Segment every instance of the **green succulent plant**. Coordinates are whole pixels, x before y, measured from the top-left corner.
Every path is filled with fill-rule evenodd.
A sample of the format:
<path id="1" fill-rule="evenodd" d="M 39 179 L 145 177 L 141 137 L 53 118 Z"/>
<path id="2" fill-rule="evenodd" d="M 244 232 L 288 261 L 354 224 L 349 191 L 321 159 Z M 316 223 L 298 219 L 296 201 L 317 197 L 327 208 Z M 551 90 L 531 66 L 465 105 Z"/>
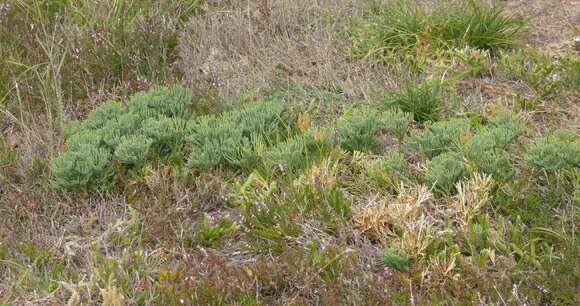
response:
<path id="1" fill-rule="evenodd" d="M 444 152 L 455 149 L 459 146 L 459 137 L 462 133 L 466 133 L 470 128 L 469 122 L 467 120 L 460 118 L 442 121 L 428 124 L 424 130 L 416 130 L 405 140 L 405 145 L 409 147 L 417 150 L 424 154 L 427 158 L 432 158 Z"/>
<path id="2" fill-rule="evenodd" d="M 204 116 L 197 119 L 192 125 L 191 133 L 188 138 L 194 147 L 189 159 L 190 166 L 202 169 L 210 168 L 222 164 L 232 167 L 248 167 L 256 157 L 254 153 L 259 143 L 269 147 L 269 142 L 279 138 L 282 117 L 285 110 L 284 104 L 279 101 L 268 101 L 253 103 L 241 109 L 228 112 L 220 116 Z"/>
<path id="3" fill-rule="evenodd" d="M 389 247 L 382 250 L 379 256 L 381 261 L 384 265 L 395 269 L 400 271 L 409 269 L 410 263 L 410 256 L 405 252 L 401 250 L 396 248 Z"/>
<path id="4" fill-rule="evenodd" d="M 50 161 L 49 166 L 52 176 L 52 183 L 56 187 L 71 191 L 78 191 L 90 189 L 94 187 L 102 185 L 109 178 L 112 173 L 111 164 L 111 154 L 108 150 L 89 145 L 79 146 L 78 150 L 72 151 L 68 151 L 61 155 Z"/>
<path id="5" fill-rule="evenodd" d="M 132 165 L 138 165 L 143 163 L 147 159 L 153 140 L 143 135 L 131 135 L 129 136 L 123 136 L 115 150 L 114 155 L 121 164 Z"/>
<path id="6" fill-rule="evenodd" d="M 191 110 L 193 95 L 191 91 L 180 86 L 173 86 L 171 87 L 156 87 L 151 90 L 133 95 L 130 99 L 128 106 L 129 111 L 142 119 L 153 118 L 161 116 L 180 118 L 187 120 L 193 117 L 194 115 L 193 111 Z"/>
<path id="7" fill-rule="evenodd" d="M 402 139 L 406 132 L 409 126 L 413 119 L 413 114 L 404 112 L 397 109 L 392 109 L 384 112 L 380 114 L 380 126 L 387 132 L 395 136 L 399 139 Z"/>
<path id="8" fill-rule="evenodd" d="M 461 157 L 460 155 L 454 152 L 447 152 L 433 158 L 430 163 L 425 176 L 425 180 L 429 186 L 434 186 L 435 189 L 443 193 L 450 193 L 454 188 L 455 183 L 465 176 L 465 170 L 462 164 Z"/>
<path id="9" fill-rule="evenodd" d="M 124 105 L 119 102 L 115 101 L 108 101 L 103 104 L 92 110 L 82 124 L 87 129 L 98 129 L 102 128 L 112 119 L 114 119 L 128 112 Z"/>
<path id="10" fill-rule="evenodd" d="M 306 165 L 305 146 L 303 135 L 298 135 L 283 142 L 279 143 L 264 153 L 264 162 L 267 167 L 283 169 L 281 171 L 294 171 L 302 168 Z"/>
<path id="11" fill-rule="evenodd" d="M 353 151 L 363 151 L 367 152 L 377 151 L 379 142 L 376 134 L 380 125 L 379 112 L 371 109 L 364 110 L 356 110 L 349 114 L 344 115 L 336 122 L 336 127 L 338 134 L 340 146 L 346 150 Z"/>
<path id="12" fill-rule="evenodd" d="M 573 131 L 567 130 L 556 130 L 550 136 L 539 138 L 533 143 L 527 146 L 527 151 L 525 155 L 525 160 L 529 163 L 541 169 L 552 172 L 567 168 L 576 168 L 580 167 L 580 141 Z"/>

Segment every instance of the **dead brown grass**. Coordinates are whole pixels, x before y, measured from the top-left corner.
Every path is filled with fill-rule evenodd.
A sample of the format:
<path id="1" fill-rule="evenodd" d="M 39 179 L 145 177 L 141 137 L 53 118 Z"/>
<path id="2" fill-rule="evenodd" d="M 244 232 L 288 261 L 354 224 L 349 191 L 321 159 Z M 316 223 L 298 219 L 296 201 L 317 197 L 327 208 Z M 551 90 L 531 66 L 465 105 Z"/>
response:
<path id="1" fill-rule="evenodd" d="M 212 11 L 192 19 L 180 38 L 179 54 L 181 58 L 179 63 L 184 71 L 187 82 L 202 93 L 210 88 L 216 88 L 223 97 L 246 91 L 251 88 L 262 87 L 282 82 L 290 82 L 302 85 L 316 84 L 341 90 L 349 97 L 361 97 L 368 98 L 378 95 L 380 89 L 393 84 L 394 80 L 384 69 L 373 67 L 367 62 L 350 60 L 343 55 L 347 47 L 338 33 L 349 17 L 358 15 L 363 6 L 361 1 L 346 0 L 298 1 L 270 0 L 252 3 L 236 4 L 225 10 Z"/>

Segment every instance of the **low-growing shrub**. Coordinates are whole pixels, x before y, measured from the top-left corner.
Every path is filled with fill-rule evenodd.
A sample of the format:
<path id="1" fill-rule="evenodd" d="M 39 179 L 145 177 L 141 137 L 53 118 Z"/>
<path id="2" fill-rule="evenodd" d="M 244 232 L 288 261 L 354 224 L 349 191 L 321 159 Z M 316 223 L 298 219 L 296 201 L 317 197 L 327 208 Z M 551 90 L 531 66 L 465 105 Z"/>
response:
<path id="1" fill-rule="evenodd" d="M 389 110 L 383 112 L 380 116 L 380 127 L 386 132 L 395 136 L 400 140 L 402 139 L 407 131 L 409 126 L 413 119 L 413 113 L 404 112 L 397 109 Z"/>
<path id="2" fill-rule="evenodd" d="M 424 130 L 417 130 L 413 131 L 410 137 L 408 137 L 405 143 L 408 147 L 418 150 L 424 155 L 429 158 L 434 157 L 442 153 L 459 147 L 459 137 L 460 135 L 468 132 L 470 128 L 468 120 L 458 118 L 445 121 L 441 121 L 428 124 Z"/>
<path id="3" fill-rule="evenodd" d="M 382 250 L 379 256 L 381 261 L 384 265 L 395 269 L 400 271 L 407 270 L 410 265 L 410 259 L 409 255 L 405 252 L 396 248 L 389 247 Z"/>
<path id="4" fill-rule="evenodd" d="M 580 167 L 580 138 L 577 134 L 570 130 L 557 130 L 546 137 L 536 139 L 536 141 L 528 146 L 525 156 L 525 160 L 529 163 L 541 169 L 552 172 L 567 168 L 576 168 Z"/>
<path id="5" fill-rule="evenodd" d="M 84 189 L 88 189 L 100 186 L 112 175 L 111 160 L 111 153 L 106 149 L 89 145 L 84 145 L 73 151 L 68 151 L 61 155 L 50 161 L 49 166 L 53 179 L 53 186 L 72 191 L 79 191 Z"/>
<path id="6" fill-rule="evenodd" d="M 137 93 L 131 97 L 128 106 L 129 111 L 142 119 L 151 118 L 156 118 L 160 116 L 164 116 L 173 118 L 190 119 L 194 114 L 192 105 L 193 95 L 191 91 L 185 88 L 178 86 L 173 86 L 171 87 L 155 87 L 151 90 L 144 92 Z"/>
<path id="7" fill-rule="evenodd" d="M 466 158 L 475 168 L 474 170 L 483 172 L 491 175 L 496 179 L 503 180 L 507 180 L 511 178 L 513 174 L 510 155 L 508 151 L 508 147 L 517 137 L 521 131 L 521 123 L 517 116 L 509 111 L 505 111 L 497 114 L 490 118 L 485 126 L 481 126 L 476 130 L 474 135 L 468 135 L 462 145 L 462 152 Z"/>
<path id="8" fill-rule="evenodd" d="M 114 151 L 114 155 L 121 164 L 134 165 L 138 165 L 142 163 L 146 160 L 149 153 L 149 150 L 153 142 L 153 140 L 143 135 L 132 135 L 128 136 L 123 136 L 121 139 L 119 144 Z"/>
<path id="9" fill-rule="evenodd" d="M 344 115 L 336 122 L 336 128 L 338 132 L 339 142 L 341 147 L 346 150 L 353 151 L 362 151 L 369 152 L 376 151 L 379 143 L 376 134 L 380 124 L 379 113 L 374 110 L 366 109 L 368 110 L 356 110 L 350 114 Z"/>
<path id="10" fill-rule="evenodd" d="M 146 160 L 152 147 L 159 156 L 163 156 L 182 146 L 183 141 L 191 126 L 186 119 L 192 118 L 195 114 L 190 111 L 191 95 L 188 90 L 177 86 L 169 88 L 157 87 L 147 92 L 131 97 L 128 109 L 119 102 L 109 101 L 92 110 L 85 120 L 71 122 L 65 126 L 63 135 L 67 151 L 60 156 L 51 161 L 50 166 L 54 186 L 64 189 L 74 191 L 96 188 L 105 183 L 112 173 L 112 155 L 124 166 L 139 165 Z"/>
<path id="11" fill-rule="evenodd" d="M 189 138 L 194 147 L 189 159 L 190 166 L 202 169 L 206 169 L 220 165 L 238 167 L 248 163 L 247 157 L 254 160 L 257 147 L 262 146 L 266 147 L 276 140 L 281 137 L 280 132 L 285 105 L 278 101 L 254 103 L 240 110 L 231 111 L 219 116 L 207 116 L 201 117 L 193 124 Z"/>
<path id="12" fill-rule="evenodd" d="M 429 186 L 433 186 L 442 193 L 449 193 L 453 190 L 454 186 L 461 178 L 465 176 L 465 170 L 463 166 L 461 157 L 458 153 L 452 152 L 447 152 L 432 158 L 425 175 L 425 180 Z"/>
<path id="13" fill-rule="evenodd" d="M 283 172 L 289 171 L 292 172 L 305 167 L 306 163 L 306 150 L 303 135 L 298 135 L 278 144 L 266 152 L 264 154 L 264 162 L 267 168 L 272 169 L 278 168 Z"/>

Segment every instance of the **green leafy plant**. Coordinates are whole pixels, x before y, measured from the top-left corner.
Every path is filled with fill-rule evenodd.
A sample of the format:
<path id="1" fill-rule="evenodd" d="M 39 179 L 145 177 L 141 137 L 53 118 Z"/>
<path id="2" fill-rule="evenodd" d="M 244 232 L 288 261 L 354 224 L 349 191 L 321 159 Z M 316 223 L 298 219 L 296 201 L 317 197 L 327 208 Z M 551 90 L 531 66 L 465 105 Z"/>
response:
<path id="1" fill-rule="evenodd" d="M 189 166 L 205 169 L 221 165 L 238 167 L 246 163 L 245 157 L 255 158 L 254 152 L 259 149 L 259 144 L 263 143 L 262 150 L 272 142 L 281 137 L 280 132 L 281 121 L 285 106 L 279 101 L 253 103 L 239 110 L 227 112 L 220 116 L 202 116 L 193 124 L 192 133 L 189 138 L 194 147 L 189 159 Z"/>
<path id="2" fill-rule="evenodd" d="M 191 99 L 191 93 L 186 89 L 175 86 L 170 88 L 158 87 L 146 92 L 131 97 L 129 108 L 116 101 L 109 101 L 101 105 L 90 112 L 84 121 L 75 121 L 65 125 L 64 134 L 67 151 L 60 156 L 51 161 L 50 166 L 54 184 L 58 188 L 76 191 L 95 188 L 105 183 L 111 175 L 111 162 L 113 154 L 121 165 L 129 166 L 140 164 L 146 160 L 152 147 L 157 156 L 164 156 L 181 147 L 186 135 L 191 132 L 191 122 L 183 118 L 192 118 L 195 114 L 189 110 Z"/>
<path id="3" fill-rule="evenodd" d="M 396 248 L 389 247 L 382 250 L 379 256 L 382 263 L 387 266 L 395 269 L 400 271 L 407 270 L 410 265 L 410 259 L 409 255 L 405 252 L 401 250 Z"/>
<path id="4" fill-rule="evenodd" d="M 550 135 L 546 137 L 536 139 L 535 142 L 527 146 L 527 151 L 525 155 L 525 160 L 529 163 L 544 170 L 552 172 L 567 168 L 576 168 L 580 167 L 580 139 L 577 134 L 570 130 L 556 130 Z"/>
<path id="5" fill-rule="evenodd" d="M 190 131 L 191 123 L 181 118 L 172 118 L 161 115 L 157 118 L 149 118 L 142 122 L 141 133 L 153 140 L 153 146 L 159 154 L 167 154 L 180 145 L 181 145 Z"/>
<path id="6" fill-rule="evenodd" d="M 395 136 L 400 140 L 403 138 L 409 126 L 413 119 L 413 114 L 401 111 L 397 109 L 391 109 L 393 110 L 388 110 L 380 114 L 380 127 L 386 131 L 386 132 Z"/>
<path id="7" fill-rule="evenodd" d="M 350 114 L 346 114 L 339 118 L 336 124 L 340 146 L 345 149 L 351 151 L 377 151 L 379 143 L 376 134 L 380 126 L 380 114 L 375 110 L 367 109 L 362 111 L 356 110 Z"/>
<path id="8" fill-rule="evenodd" d="M 412 132 L 411 136 L 407 138 L 405 144 L 409 147 L 420 151 L 426 156 L 430 158 L 434 157 L 442 153 L 459 147 L 459 137 L 460 135 L 468 132 L 470 128 L 469 121 L 458 118 L 445 121 L 441 121 L 428 124 L 424 130 L 416 130 Z"/>
<path id="9" fill-rule="evenodd" d="M 284 172 L 288 171 L 292 172 L 305 167 L 307 154 L 303 135 L 298 135 L 283 142 L 279 143 L 269 150 L 264 153 L 264 162 L 266 166 L 271 169 L 279 169 Z"/>
<path id="10" fill-rule="evenodd" d="M 102 185 L 112 175 L 111 162 L 111 154 L 108 150 L 88 145 L 79 147 L 77 151 L 68 151 L 61 155 L 50 161 L 49 166 L 53 179 L 53 185 L 60 188 L 72 191 L 78 191 L 92 188 Z"/>
<path id="11" fill-rule="evenodd" d="M 193 117 L 194 113 L 192 110 L 193 95 L 191 91 L 185 88 L 178 86 L 174 86 L 170 87 L 155 87 L 151 90 L 133 95 L 130 100 L 128 106 L 129 111 L 143 119 L 152 118 L 156 118 L 159 116 L 163 116 L 171 118 L 179 118 L 187 120 Z"/>
<path id="12" fill-rule="evenodd" d="M 386 102 L 389 104 L 399 108 L 404 111 L 413 114 L 414 119 L 419 122 L 434 121 L 440 118 L 440 114 L 444 107 L 443 93 L 442 90 L 440 80 L 429 78 L 415 85 L 407 86 L 400 91 L 391 95 L 390 99 Z"/>
<path id="13" fill-rule="evenodd" d="M 114 155 L 121 164 L 133 165 L 137 165 L 141 164 L 146 160 L 149 153 L 149 150 L 153 142 L 153 140 L 143 135 L 132 135 L 128 136 L 123 136 L 121 139 L 119 144 L 114 151 Z"/>
<path id="14" fill-rule="evenodd" d="M 232 234 L 238 230 L 239 226 L 238 224 L 231 220 L 231 218 L 227 216 L 222 217 L 218 220 L 216 224 L 210 225 L 208 216 L 204 216 L 202 222 L 198 228 L 193 236 L 192 242 L 205 247 L 217 247 L 221 245 L 221 239 L 227 235 Z"/>
<path id="15" fill-rule="evenodd" d="M 465 170 L 462 164 L 461 156 L 454 152 L 447 152 L 433 158 L 430 163 L 425 176 L 425 180 L 429 185 L 434 187 L 441 192 L 445 193 L 449 193 L 453 190 L 455 183 L 465 176 Z"/>

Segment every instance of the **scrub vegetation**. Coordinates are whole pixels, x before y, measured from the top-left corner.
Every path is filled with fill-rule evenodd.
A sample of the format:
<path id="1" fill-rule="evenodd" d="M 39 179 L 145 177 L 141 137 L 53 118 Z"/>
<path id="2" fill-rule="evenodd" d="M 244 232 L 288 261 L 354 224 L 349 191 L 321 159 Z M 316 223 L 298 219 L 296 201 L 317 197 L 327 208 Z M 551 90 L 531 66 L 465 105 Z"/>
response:
<path id="1" fill-rule="evenodd" d="M 572 305 L 578 302 L 578 228 L 580 201 L 580 73 L 578 7 L 565 1 L 536 0 L 529 6 L 518 1 L 310 0 L 221 1 L 201 0 L 153 1 L 119 0 L 10 0 L 0 4 L 0 305 L 470 305 Z"/>

